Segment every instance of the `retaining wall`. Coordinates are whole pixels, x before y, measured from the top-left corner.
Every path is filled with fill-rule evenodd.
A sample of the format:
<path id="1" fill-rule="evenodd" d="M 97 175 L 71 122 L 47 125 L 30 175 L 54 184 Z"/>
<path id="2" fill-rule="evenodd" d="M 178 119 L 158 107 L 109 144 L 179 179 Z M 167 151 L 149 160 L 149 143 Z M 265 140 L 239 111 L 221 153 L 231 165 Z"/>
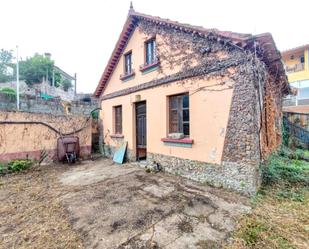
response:
<path id="1" fill-rule="evenodd" d="M 13 159 L 29 158 L 38 160 L 42 152 L 46 151 L 48 154 L 47 160 L 56 160 L 57 156 L 56 150 L 57 146 L 57 139 L 61 136 L 51 129 L 41 124 L 1 124 L 1 121 L 38 121 L 46 123 L 63 133 L 71 132 L 79 129 L 85 127 L 83 130 L 74 134 L 79 137 L 81 156 L 86 157 L 90 156 L 91 152 L 91 140 L 92 132 L 91 119 L 87 122 L 87 117 L 83 115 L 56 115 L 39 113 L 19 112 L 8 112 L 2 111 L 0 114 L 0 162 L 6 162 Z"/>

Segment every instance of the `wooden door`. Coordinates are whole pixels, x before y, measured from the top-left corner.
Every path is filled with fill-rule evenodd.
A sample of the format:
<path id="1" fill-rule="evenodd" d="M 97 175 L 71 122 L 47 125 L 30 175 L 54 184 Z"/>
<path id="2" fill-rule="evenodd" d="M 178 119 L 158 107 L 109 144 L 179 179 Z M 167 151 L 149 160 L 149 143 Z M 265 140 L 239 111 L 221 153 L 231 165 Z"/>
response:
<path id="1" fill-rule="evenodd" d="M 137 160 L 144 159 L 146 158 L 147 150 L 147 129 L 146 106 L 146 102 L 139 102 L 141 103 L 136 103 L 136 144 L 137 150 L 136 152 L 137 156 Z"/>

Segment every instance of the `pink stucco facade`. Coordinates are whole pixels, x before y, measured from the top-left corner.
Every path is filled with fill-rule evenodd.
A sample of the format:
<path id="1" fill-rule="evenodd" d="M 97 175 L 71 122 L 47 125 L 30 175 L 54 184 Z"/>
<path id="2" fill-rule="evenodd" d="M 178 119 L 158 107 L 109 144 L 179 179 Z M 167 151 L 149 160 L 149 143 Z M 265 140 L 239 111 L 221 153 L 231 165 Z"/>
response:
<path id="1" fill-rule="evenodd" d="M 135 103 L 142 101 L 146 101 L 147 122 L 147 152 L 217 164 L 221 163 L 222 154 L 224 145 L 225 134 L 228 121 L 233 89 L 225 86 L 219 85 L 216 79 L 209 80 L 193 79 L 182 82 L 178 81 L 168 84 L 101 101 L 102 110 L 100 116 L 103 122 L 105 141 L 106 145 L 117 147 L 124 141 L 128 141 L 128 148 L 134 155 L 136 151 Z M 144 83 L 176 72 L 181 69 L 177 68 L 171 69 L 161 61 L 162 71 L 156 70 L 146 73 L 139 72 L 140 65 L 144 64 L 144 43 L 149 37 L 136 28 L 123 52 L 132 51 L 132 65 L 135 75 L 132 79 L 125 81 L 120 80 L 120 75 L 123 74 L 124 57 L 122 55 L 104 91 L 103 96 L 108 94 Z M 190 137 L 193 141 L 192 147 L 188 147 L 176 146 L 164 143 L 162 139 L 168 137 L 169 118 L 168 105 L 169 107 L 168 97 L 172 95 L 180 94 L 183 93 L 188 93 L 190 106 Z M 123 138 L 116 138 L 112 136 L 115 130 L 114 125 L 113 107 L 122 105 L 122 116 Z M 206 86 L 207 90 L 195 91 Z M 156 36 L 157 41 L 160 42 L 160 37 Z M 229 78 L 224 80 L 229 84 Z"/>

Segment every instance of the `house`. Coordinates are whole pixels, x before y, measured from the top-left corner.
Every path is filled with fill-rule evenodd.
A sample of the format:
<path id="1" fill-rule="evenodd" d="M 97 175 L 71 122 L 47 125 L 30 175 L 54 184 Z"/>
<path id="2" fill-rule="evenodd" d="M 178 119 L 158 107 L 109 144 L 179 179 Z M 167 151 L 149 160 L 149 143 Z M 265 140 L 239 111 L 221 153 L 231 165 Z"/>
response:
<path id="1" fill-rule="evenodd" d="M 296 89 L 295 94 L 287 96 L 283 103 L 283 110 L 287 112 L 302 113 L 309 113 L 309 61 L 308 63 L 309 55 L 309 44 L 290 49 L 282 52 L 282 58 L 285 65 L 286 70 L 288 77 L 289 82 L 291 87 Z"/>
<path id="2" fill-rule="evenodd" d="M 160 164 L 166 171 L 198 181 L 236 190 L 246 194 L 254 194 L 259 186 L 259 164 L 281 144 L 282 97 L 290 93 L 290 89 L 280 55 L 270 33 L 253 35 L 222 31 L 183 24 L 169 20 L 138 13 L 131 7 L 122 31 L 96 89 L 94 95 L 100 98 L 102 110 L 99 117 L 103 120 L 103 128 L 105 148 L 111 157 L 117 147 L 124 142 L 128 143 L 126 157 L 132 161 L 145 159 L 150 163 Z"/>

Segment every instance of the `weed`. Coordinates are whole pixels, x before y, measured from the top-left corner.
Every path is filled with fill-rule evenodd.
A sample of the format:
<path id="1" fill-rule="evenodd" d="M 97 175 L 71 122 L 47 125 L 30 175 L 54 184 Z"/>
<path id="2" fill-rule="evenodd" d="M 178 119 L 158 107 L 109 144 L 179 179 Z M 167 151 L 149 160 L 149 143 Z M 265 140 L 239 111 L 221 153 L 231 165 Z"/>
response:
<path id="1" fill-rule="evenodd" d="M 305 200 L 305 190 L 303 189 L 283 189 L 279 191 L 278 190 L 277 196 L 276 194 L 277 199 L 281 200 L 285 199 L 289 199 L 296 202 L 304 202 Z"/>
<path id="2" fill-rule="evenodd" d="M 189 217 L 185 216 L 185 217 L 179 219 L 181 219 L 179 223 L 177 225 L 178 230 L 184 233 L 191 233 L 193 232 L 193 228 L 191 219 Z"/>
<path id="3" fill-rule="evenodd" d="M 245 222 L 245 227 L 239 233 L 239 237 L 241 237 L 244 241 L 247 246 L 254 246 L 258 241 L 262 240 L 261 235 L 261 234 L 263 231 L 267 231 L 268 228 L 266 224 L 253 218 L 247 218 Z"/>
<path id="4" fill-rule="evenodd" d="M 267 165 L 262 168 L 262 179 L 264 185 L 279 184 L 295 184 L 295 183 L 303 185 L 309 185 L 309 164 L 308 162 L 295 159 L 290 159 L 284 156 L 280 156 L 280 154 L 273 154 L 269 159 Z"/>
<path id="5" fill-rule="evenodd" d="M 4 164 L 1 164 L 0 162 L 0 174 L 4 174 L 5 168 Z"/>
<path id="6" fill-rule="evenodd" d="M 151 173 L 153 171 L 149 168 L 147 168 L 145 169 L 146 173 Z"/>
<path id="7" fill-rule="evenodd" d="M 31 167 L 32 163 L 32 161 L 28 159 L 15 159 L 17 160 L 13 160 L 8 163 L 8 170 L 12 172 L 16 172 L 27 169 L 27 168 Z"/>

